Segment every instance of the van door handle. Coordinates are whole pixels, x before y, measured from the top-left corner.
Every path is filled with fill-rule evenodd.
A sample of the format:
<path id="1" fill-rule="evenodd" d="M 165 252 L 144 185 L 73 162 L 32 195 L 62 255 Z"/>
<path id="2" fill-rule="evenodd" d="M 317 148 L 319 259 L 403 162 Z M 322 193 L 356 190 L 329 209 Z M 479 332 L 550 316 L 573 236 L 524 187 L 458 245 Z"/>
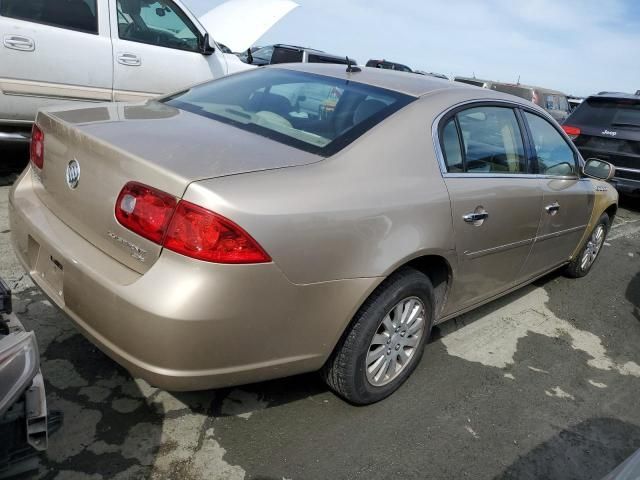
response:
<path id="1" fill-rule="evenodd" d="M 16 35 L 5 35 L 3 41 L 4 46 L 7 48 L 22 51 L 30 52 L 35 50 L 35 44 L 34 40 L 27 37 L 20 36 Z"/>
<path id="2" fill-rule="evenodd" d="M 127 66 L 140 66 L 142 62 L 140 58 L 137 55 L 129 53 L 120 53 L 117 57 L 117 61 L 121 64 Z"/>
<path id="3" fill-rule="evenodd" d="M 482 212 L 474 212 L 463 215 L 463 220 L 467 223 L 480 224 L 476 222 L 481 222 L 488 218 L 489 214 L 485 211 L 480 211 Z"/>
<path id="4" fill-rule="evenodd" d="M 555 215 L 559 210 L 560 208 L 560 204 L 557 202 L 553 202 L 555 203 L 545 206 L 545 208 L 546 212 L 551 215 Z"/>

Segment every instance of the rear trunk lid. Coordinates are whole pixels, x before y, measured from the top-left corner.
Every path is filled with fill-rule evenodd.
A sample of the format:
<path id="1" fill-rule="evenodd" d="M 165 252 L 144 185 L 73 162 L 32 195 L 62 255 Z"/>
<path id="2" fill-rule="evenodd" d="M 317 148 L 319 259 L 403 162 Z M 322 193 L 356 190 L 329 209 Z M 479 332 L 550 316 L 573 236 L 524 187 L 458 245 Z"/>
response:
<path id="1" fill-rule="evenodd" d="M 593 97 L 584 101 L 567 120 L 564 124 L 580 128 L 580 134 L 574 141 L 584 158 L 599 158 L 607 161 L 616 166 L 616 177 L 640 180 L 640 98 Z"/>
<path id="2" fill-rule="evenodd" d="M 122 227 L 115 218 L 115 202 L 122 188 L 128 181 L 138 181 L 180 198 L 191 182 L 217 177 L 314 163 L 322 158 L 237 128 L 156 102 L 142 104 L 112 104 L 96 105 L 86 108 L 70 107 L 45 110 L 39 114 L 36 122 L 44 133 L 44 168 L 40 171 L 34 168 L 36 193 L 42 202 L 68 226 L 100 250 L 139 273 L 145 273 L 160 255 L 161 247 Z M 76 187 L 72 189 L 67 180 L 67 170 L 73 159 L 80 166 L 80 178 Z"/>

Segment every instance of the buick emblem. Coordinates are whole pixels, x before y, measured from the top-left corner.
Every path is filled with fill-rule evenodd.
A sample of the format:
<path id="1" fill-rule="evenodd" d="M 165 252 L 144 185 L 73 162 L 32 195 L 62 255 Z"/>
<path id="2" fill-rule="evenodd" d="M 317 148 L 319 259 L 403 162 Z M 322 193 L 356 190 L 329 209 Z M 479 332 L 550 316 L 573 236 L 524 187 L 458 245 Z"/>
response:
<path id="1" fill-rule="evenodd" d="M 66 172 L 66 178 L 67 184 L 70 189 L 74 189 L 78 186 L 80 178 L 80 166 L 77 160 L 74 159 L 68 164 Z"/>

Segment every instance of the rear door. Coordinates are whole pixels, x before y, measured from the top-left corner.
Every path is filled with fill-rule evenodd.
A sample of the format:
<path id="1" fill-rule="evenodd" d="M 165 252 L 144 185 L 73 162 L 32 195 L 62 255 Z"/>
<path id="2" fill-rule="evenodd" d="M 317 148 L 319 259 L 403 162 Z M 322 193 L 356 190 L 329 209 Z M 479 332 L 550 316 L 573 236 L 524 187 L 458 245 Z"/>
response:
<path id="1" fill-rule="evenodd" d="M 529 253 L 538 227 L 542 197 L 538 181 L 529 171 L 521 120 L 516 110 L 505 104 L 484 104 L 455 110 L 441 121 L 439 136 L 444 157 L 443 176 L 450 195 L 459 271 L 451 293 L 452 304 L 460 308 L 472 305 L 506 290 L 518 282 L 518 276 Z"/>
<path id="2" fill-rule="evenodd" d="M 0 50 L 0 120 L 33 122 L 37 108 L 68 101 L 110 101 L 112 97 L 112 52 L 107 1 L 87 0 L 0 0 L 0 32 L 2 44 Z"/>
<path id="3" fill-rule="evenodd" d="M 587 225 L 593 208 L 594 196 L 593 186 L 589 179 L 580 177 L 579 156 L 560 132 L 556 125 L 542 116 L 532 111 L 524 111 L 523 115 L 527 124 L 532 146 L 533 162 L 536 166 L 543 197 L 540 224 L 531 254 L 523 271 L 523 276 L 532 277 L 559 265 L 568 260 L 580 241 Z"/>
<path id="4" fill-rule="evenodd" d="M 226 73 L 224 56 L 217 47 L 212 55 L 202 55 L 201 46 L 204 39 L 201 30 L 180 4 L 171 0 L 161 0 L 146 2 L 138 0 L 110 0 L 112 5 L 111 28 L 113 37 L 114 75 L 114 96 L 116 101 L 140 100 L 180 90 L 205 81 L 220 77 Z"/>

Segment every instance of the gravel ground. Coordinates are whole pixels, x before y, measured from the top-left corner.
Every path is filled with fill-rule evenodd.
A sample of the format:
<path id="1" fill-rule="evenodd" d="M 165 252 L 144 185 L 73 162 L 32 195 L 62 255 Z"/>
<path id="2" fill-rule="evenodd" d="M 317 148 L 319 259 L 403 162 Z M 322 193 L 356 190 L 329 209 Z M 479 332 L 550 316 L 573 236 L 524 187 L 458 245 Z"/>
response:
<path id="1" fill-rule="evenodd" d="M 32 477 L 47 479 L 92 479 L 167 478 L 196 479 L 349 479 L 354 478 L 599 479 L 640 446 L 640 208 L 634 202 L 624 205 L 594 271 L 584 279 L 572 280 L 553 274 L 517 292 L 438 327 L 414 376 L 392 397 L 371 407 L 352 407 L 330 393 L 315 373 L 238 388 L 182 394 L 161 391 L 130 375 L 79 335 L 68 318 L 53 307 L 22 271 L 10 247 L 7 214 L 8 186 L 0 186 L 0 274 L 14 289 L 14 306 L 24 324 L 38 334 L 50 408 L 64 411 L 65 425 L 50 438 L 50 446 Z M 0 184 L 9 184 L 14 175 L 4 175 Z"/>

